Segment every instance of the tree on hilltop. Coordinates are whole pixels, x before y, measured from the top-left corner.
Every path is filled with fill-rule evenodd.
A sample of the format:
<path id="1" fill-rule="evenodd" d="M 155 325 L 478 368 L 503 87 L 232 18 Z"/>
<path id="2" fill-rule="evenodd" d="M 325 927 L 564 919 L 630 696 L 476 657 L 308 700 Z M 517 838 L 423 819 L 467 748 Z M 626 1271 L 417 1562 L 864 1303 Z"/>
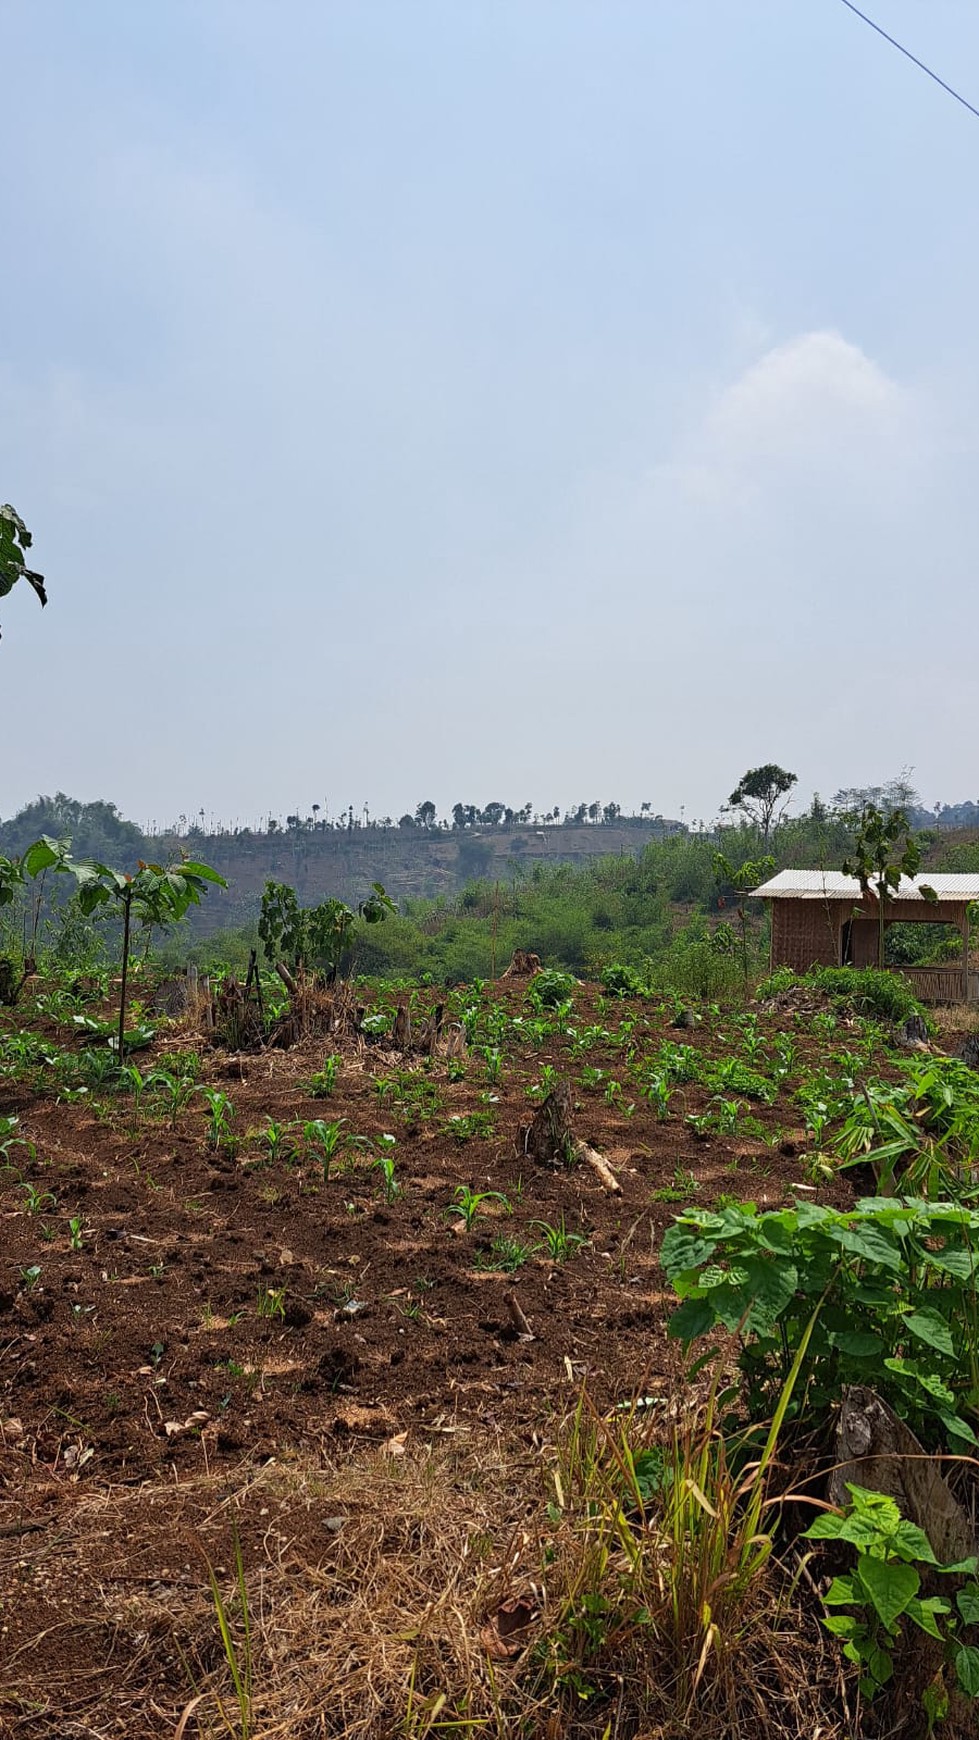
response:
<path id="1" fill-rule="evenodd" d="M 728 808 L 741 811 L 742 815 L 761 830 L 766 850 L 773 824 L 781 820 L 787 807 L 782 801 L 797 782 L 797 776 L 776 764 L 766 764 L 745 773 L 728 800 Z"/>

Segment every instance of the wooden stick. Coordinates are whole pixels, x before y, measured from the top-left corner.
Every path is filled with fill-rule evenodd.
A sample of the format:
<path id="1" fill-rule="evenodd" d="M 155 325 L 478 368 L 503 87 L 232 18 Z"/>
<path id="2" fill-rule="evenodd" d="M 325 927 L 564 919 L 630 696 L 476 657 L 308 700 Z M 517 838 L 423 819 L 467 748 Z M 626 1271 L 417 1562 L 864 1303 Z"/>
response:
<path id="1" fill-rule="evenodd" d="M 508 1289 L 503 1296 L 515 1327 L 520 1335 L 532 1337 L 532 1332 L 528 1321 L 514 1293 Z"/>
<path id="2" fill-rule="evenodd" d="M 621 1194 L 621 1185 L 605 1158 L 581 1139 L 577 1139 L 574 1145 L 574 1155 L 577 1160 L 585 1162 L 594 1170 L 605 1189 L 613 1194 Z"/>

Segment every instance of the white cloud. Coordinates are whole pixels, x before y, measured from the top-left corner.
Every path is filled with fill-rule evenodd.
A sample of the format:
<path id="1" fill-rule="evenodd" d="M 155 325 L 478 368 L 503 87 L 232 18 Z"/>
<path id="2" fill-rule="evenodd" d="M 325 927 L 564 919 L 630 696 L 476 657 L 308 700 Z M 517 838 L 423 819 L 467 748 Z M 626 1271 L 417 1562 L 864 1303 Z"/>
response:
<path id="1" fill-rule="evenodd" d="M 731 383 L 721 388 L 693 432 L 680 442 L 672 461 L 662 469 L 672 484 L 704 503 L 762 502 L 770 489 L 800 489 L 805 495 L 831 478 L 834 489 L 875 492 L 898 469 L 903 472 L 917 449 L 914 393 L 894 380 L 859 347 L 832 330 L 807 332 L 768 350 Z"/>

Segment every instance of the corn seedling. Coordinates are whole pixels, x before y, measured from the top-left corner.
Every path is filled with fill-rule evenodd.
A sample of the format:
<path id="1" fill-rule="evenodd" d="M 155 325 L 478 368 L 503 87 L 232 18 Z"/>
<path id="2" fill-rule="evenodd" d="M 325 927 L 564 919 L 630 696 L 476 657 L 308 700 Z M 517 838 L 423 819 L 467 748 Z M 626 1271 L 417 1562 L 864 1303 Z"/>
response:
<path id="1" fill-rule="evenodd" d="M 328 1098 L 334 1093 L 341 1068 L 342 1058 L 335 1054 L 326 1057 L 322 1069 L 311 1076 L 309 1088 L 310 1093 L 313 1098 Z"/>
<path id="2" fill-rule="evenodd" d="M 449 1212 L 460 1215 L 466 1231 L 470 1231 L 482 1210 L 483 1204 L 491 1201 L 500 1204 L 506 1214 L 510 1212 L 510 1204 L 507 1196 L 503 1193 L 493 1191 L 477 1192 L 464 1185 L 458 1185 Z"/>
<path id="3" fill-rule="evenodd" d="M 271 1162 L 286 1161 L 294 1156 L 295 1148 L 293 1133 L 295 1126 L 273 1120 L 269 1118 L 264 1129 L 260 1133 L 260 1138 Z"/>
<path id="4" fill-rule="evenodd" d="M 539 1220 L 531 1221 L 531 1227 L 540 1230 L 543 1235 L 543 1242 L 536 1248 L 540 1251 L 546 1251 L 551 1260 L 557 1262 L 565 1261 L 589 1243 L 587 1235 L 567 1231 L 563 1213 L 558 1224 L 552 1224 Z"/>
<path id="5" fill-rule="evenodd" d="M 161 1069 L 153 1072 L 147 1077 L 145 1085 L 152 1088 L 159 1096 L 169 1116 L 171 1128 L 175 1127 L 179 1114 L 189 1103 L 195 1092 L 195 1084 L 193 1078 L 167 1069 Z"/>
<path id="6" fill-rule="evenodd" d="M 385 1201 L 389 1204 L 393 1203 L 401 1193 L 401 1188 L 395 1177 L 395 1161 L 392 1153 L 383 1153 L 374 1161 L 374 1166 L 381 1172 L 384 1182 Z"/>
<path id="7" fill-rule="evenodd" d="M 24 1193 L 25 1197 L 24 1206 L 27 1213 L 33 1215 L 57 1208 L 57 1199 L 51 1191 L 40 1190 L 34 1185 L 25 1181 L 20 1187 Z"/>
<path id="8" fill-rule="evenodd" d="M 305 1121 L 302 1126 L 302 1134 L 307 1151 L 314 1153 L 321 1167 L 324 1182 L 328 1181 L 332 1162 L 345 1140 L 344 1135 L 345 1119 L 339 1119 L 328 1122 L 322 1119 Z"/>
<path id="9" fill-rule="evenodd" d="M 199 1090 L 208 1107 L 208 1124 L 206 1138 L 208 1147 L 213 1150 L 221 1149 L 230 1150 L 234 1145 L 235 1140 L 231 1132 L 231 1124 L 234 1114 L 234 1107 L 230 1097 L 221 1090 L 205 1086 Z"/>

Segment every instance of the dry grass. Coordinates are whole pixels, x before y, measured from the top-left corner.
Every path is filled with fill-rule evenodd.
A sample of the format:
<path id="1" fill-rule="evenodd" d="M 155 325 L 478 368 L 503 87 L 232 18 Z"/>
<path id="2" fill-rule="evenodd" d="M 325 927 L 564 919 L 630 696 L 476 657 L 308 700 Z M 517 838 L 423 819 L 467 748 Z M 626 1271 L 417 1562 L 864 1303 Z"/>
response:
<path id="1" fill-rule="evenodd" d="M 49 1589 L 48 1621 L 39 1640 L 8 1658 L 0 1695 L 0 1734 L 43 1740 L 132 1740 L 132 1736 L 256 1740 L 385 1740 L 468 1734 L 490 1740 L 731 1740 L 751 1732 L 781 1740 L 834 1740 L 842 1707 L 834 1650 L 823 1637 L 811 1595 L 790 1589 L 786 1572 L 771 1560 L 735 1600 L 714 1591 L 722 1626 L 714 1628 L 687 1588 L 678 1609 L 663 1532 L 607 1500 L 618 1454 L 601 1428 L 590 1435 L 585 1456 L 579 1415 L 548 1449 L 460 1433 L 434 1446 L 361 1447 L 333 1463 L 274 1463 L 227 1478 L 77 1497 L 52 1538 L 38 1537 L 31 1574 Z M 505 1638 L 507 1612 L 523 1627 Z"/>

